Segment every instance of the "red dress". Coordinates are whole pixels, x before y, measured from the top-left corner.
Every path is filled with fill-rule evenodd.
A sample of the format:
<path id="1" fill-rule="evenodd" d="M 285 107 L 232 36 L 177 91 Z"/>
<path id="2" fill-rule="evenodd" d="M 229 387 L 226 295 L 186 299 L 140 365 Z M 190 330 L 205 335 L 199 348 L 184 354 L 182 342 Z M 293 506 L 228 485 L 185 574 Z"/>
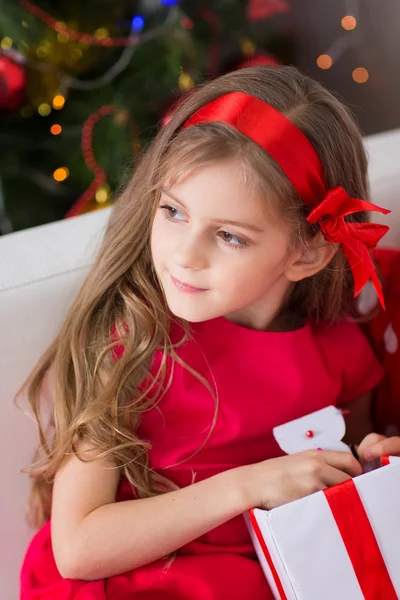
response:
<path id="1" fill-rule="evenodd" d="M 382 370 L 364 336 L 356 325 L 346 322 L 326 328 L 309 323 L 295 331 L 280 333 L 249 330 L 221 318 L 192 325 L 193 337 L 179 349 L 179 356 L 218 389 L 218 422 L 204 446 L 215 411 L 215 400 L 202 382 L 180 365 L 175 364 L 172 385 L 157 407 L 143 415 L 140 432 L 142 437 L 151 441 L 150 462 L 152 467 L 182 487 L 232 468 L 283 455 L 272 435 L 272 428 L 332 404 L 339 405 L 357 398 L 374 387 L 382 377 Z M 45 525 L 34 538 L 27 552 L 21 574 L 21 600 L 223 600 L 272 599 L 272 595 L 259 565 L 242 516 L 238 516 L 180 549 L 178 555 L 169 567 L 161 560 L 108 579 L 89 582 L 63 579 L 58 572 L 52 554 L 49 524 Z M 125 481 L 121 481 L 117 500 L 133 498 L 133 493 Z"/>

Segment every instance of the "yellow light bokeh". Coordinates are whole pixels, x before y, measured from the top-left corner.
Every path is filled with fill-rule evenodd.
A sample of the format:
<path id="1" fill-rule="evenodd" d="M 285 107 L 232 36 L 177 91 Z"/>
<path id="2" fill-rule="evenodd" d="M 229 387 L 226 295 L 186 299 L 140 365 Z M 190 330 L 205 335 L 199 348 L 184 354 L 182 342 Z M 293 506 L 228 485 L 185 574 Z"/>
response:
<path id="1" fill-rule="evenodd" d="M 50 129 L 50 132 L 54 135 L 59 135 L 62 131 L 62 127 L 58 124 L 53 124 Z"/>
<path id="2" fill-rule="evenodd" d="M 119 125 L 123 125 L 127 123 L 129 119 L 129 113 L 127 110 L 123 109 L 117 112 L 114 117 L 114 122 Z"/>
<path id="3" fill-rule="evenodd" d="M 250 56 L 254 54 L 256 49 L 256 47 L 252 40 L 245 38 L 240 41 L 241 52 L 247 56 Z"/>
<path id="4" fill-rule="evenodd" d="M 95 199 L 97 203 L 102 204 L 106 203 L 108 201 L 109 197 L 109 190 L 108 186 L 104 185 L 101 185 L 97 190 L 95 194 Z"/>
<path id="5" fill-rule="evenodd" d="M 191 89 L 194 85 L 194 83 L 192 77 L 188 74 L 184 72 L 182 72 L 179 76 L 178 82 L 179 84 L 179 88 L 182 90 L 186 90 Z"/>
<path id="6" fill-rule="evenodd" d="M 53 174 L 53 178 L 58 182 L 62 182 L 63 181 L 68 177 L 70 173 L 68 168 L 66 167 L 62 167 L 57 169 L 56 169 Z"/>
<path id="7" fill-rule="evenodd" d="M 74 60 L 79 60 L 82 56 L 83 54 L 81 49 L 77 47 L 76 47 L 71 50 L 71 56 L 73 59 Z"/>
<path id="8" fill-rule="evenodd" d="M 333 63 L 332 59 L 329 55 L 325 54 L 321 54 L 317 59 L 317 63 L 318 67 L 325 70 L 331 68 L 331 67 Z"/>
<path id="9" fill-rule="evenodd" d="M 46 46 L 42 45 L 40 45 L 36 50 L 36 54 L 37 58 L 42 59 L 46 57 L 50 52 L 50 48 Z"/>
<path id="10" fill-rule="evenodd" d="M 94 34 L 97 39 L 103 39 L 109 36 L 109 32 L 107 28 L 101 27 L 96 30 Z"/>
<path id="11" fill-rule="evenodd" d="M 9 37 L 7 36 L 1 39 L 0 46 L 3 50 L 7 50 L 11 48 L 13 44 L 13 40 Z"/>
<path id="12" fill-rule="evenodd" d="M 53 98 L 53 100 L 52 104 L 54 109 L 59 110 L 63 108 L 65 104 L 65 97 L 59 94 Z"/>
<path id="13" fill-rule="evenodd" d="M 51 112 L 51 106 L 47 103 L 41 103 L 38 107 L 38 113 L 42 116 L 48 116 Z"/>
<path id="14" fill-rule="evenodd" d="M 61 31 L 57 34 L 57 38 L 60 43 L 67 43 L 69 40 L 70 39 L 70 35 L 65 31 Z"/>
<path id="15" fill-rule="evenodd" d="M 357 67 L 357 68 L 353 70 L 352 74 L 353 80 L 357 83 L 365 83 L 368 81 L 369 77 L 369 73 L 367 69 L 363 67 Z"/>
<path id="16" fill-rule="evenodd" d="M 341 23 L 342 27 L 346 30 L 350 31 L 355 29 L 357 25 L 357 22 L 354 16 L 350 15 L 347 15 L 342 18 Z"/>

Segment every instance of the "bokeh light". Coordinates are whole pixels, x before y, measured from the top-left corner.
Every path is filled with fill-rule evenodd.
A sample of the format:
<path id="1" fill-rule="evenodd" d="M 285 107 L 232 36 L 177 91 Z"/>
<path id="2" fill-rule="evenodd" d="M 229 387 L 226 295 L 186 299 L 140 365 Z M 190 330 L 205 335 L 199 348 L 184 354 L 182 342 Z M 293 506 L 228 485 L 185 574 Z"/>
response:
<path id="1" fill-rule="evenodd" d="M 61 125 L 57 124 L 53 124 L 50 129 L 50 132 L 54 135 L 58 135 L 62 132 L 62 128 Z"/>
<path id="2" fill-rule="evenodd" d="M 348 15 L 347 15 L 342 18 L 341 23 L 342 27 L 346 30 L 350 31 L 355 29 L 357 25 L 357 22 L 354 16 Z"/>
<path id="3" fill-rule="evenodd" d="M 357 68 L 353 70 L 352 76 L 354 81 L 357 83 L 364 83 L 368 81 L 369 77 L 369 73 L 367 69 L 363 67 L 357 67 Z"/>
<path id="4" fill-rule="evenodd" d="M 63 108 L 65 103 L 65 97 L 59 94 L 53 98 L 53 103 L 52 101 L 53 107 L 54 109 L 58 110 Z"/>
<path id="5" fill-rule="evenodd" d="M 325 70 L 331 68 L 331 67 L 333 63 L 332 59 L 329 55 L 325 54 L 321 54 L 317 59 L 317 63 L 318 67 Z"/>
<path id="6" fill-rule="evenodd" d="M 62 167 L 57 169 L 56 169 L 53 174 L 53 178 L 58 182 L 62 182 L 63 181 L 68 177 L 70 173 L 68 168 L 66 167 Z"/>

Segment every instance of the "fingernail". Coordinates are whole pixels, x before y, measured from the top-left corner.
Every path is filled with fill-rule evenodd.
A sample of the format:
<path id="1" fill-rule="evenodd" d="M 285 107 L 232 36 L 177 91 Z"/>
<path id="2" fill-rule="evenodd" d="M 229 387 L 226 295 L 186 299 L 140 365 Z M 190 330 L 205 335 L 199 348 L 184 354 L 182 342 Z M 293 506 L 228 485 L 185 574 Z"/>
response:
<path id="1" fill-rule="evenodd" d="M 364 456 L 366 460 L 370 460 L 374 459 L 375 456 L 373 451 L 369 449 L 368 449 L 366 450 L 365 451 Z"/>

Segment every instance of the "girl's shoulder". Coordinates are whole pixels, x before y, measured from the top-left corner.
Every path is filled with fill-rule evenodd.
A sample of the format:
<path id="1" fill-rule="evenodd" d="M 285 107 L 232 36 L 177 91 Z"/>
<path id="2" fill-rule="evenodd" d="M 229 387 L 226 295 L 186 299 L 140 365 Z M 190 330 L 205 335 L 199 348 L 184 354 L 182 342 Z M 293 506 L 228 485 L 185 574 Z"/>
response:
<path id="1" fill-rule="evenodd" d="M 312 335 L 319 339 L 327 341 L 331 343 L 342 343 L 345 338 L 352 340 L 354 339 L 359 340 L 363 339 L 364 335 L 360 326 L 351 316 L 345 316 L 341 319 L 334 322 L 330 322 L 322 320 L 317 322 L 311 321 L 308 322 Z"/>
<path id="2" fill-rule="evenodd" d="M 338 402 L 344 403 L 355 399 L 370 391 L 383 379 L 383 369 L 376 356 L 366 336 L 359 325 L 350 318 L 345 318 L 333 324 L 321 323 L 310 325 L 314 340 L 331 374 L 342 381 L 342 392 Z"/>
<path id="3" fill-rule="evenodd" d="M 310 331 L 313 339 L 323 352 L 342 363 L 348 360 L 352 362 L 364 359 L 370 359 L 374 354 L 370 344 L 360 325 L 350 317 L 346 317 L 341 320 L 333 323 L 323 322 L 316 323 L 312 322 L 309 323 Z"/>

